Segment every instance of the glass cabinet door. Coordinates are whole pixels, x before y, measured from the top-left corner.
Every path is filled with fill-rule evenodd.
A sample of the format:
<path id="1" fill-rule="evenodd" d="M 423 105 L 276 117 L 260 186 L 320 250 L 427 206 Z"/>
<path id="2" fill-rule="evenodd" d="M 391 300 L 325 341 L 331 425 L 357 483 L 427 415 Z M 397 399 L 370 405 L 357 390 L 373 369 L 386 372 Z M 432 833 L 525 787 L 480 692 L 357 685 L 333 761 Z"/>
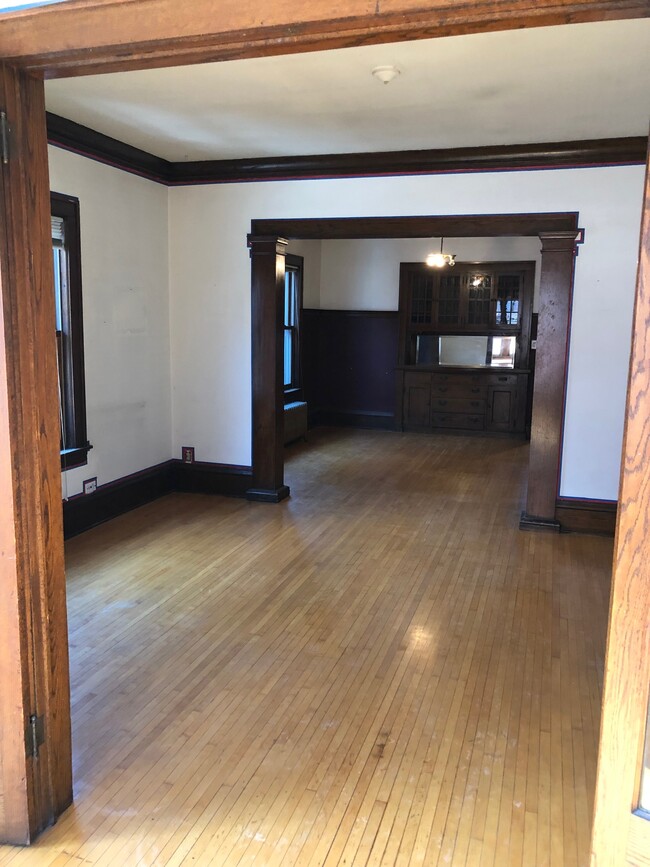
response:
<path id="1" fill-rule="evenodd" d="M 434 279 L 432 274 L 411 271 L 409 276 L 410 292 L 410 324 L 427 325 L 431 325 L 433 321 Z"/>
<path id="2" fill-rule="evenodd" d="M 458 327 L 462 321 L 461 290 L 461 274 L 441 274 L 438 289 L 437 316 L 437 325 L 441 328 L 449 328 Z"/>
<path id="3" fill-rule="evenodd" d="M 470 273 L 467 278 L 467 312 L 466 325 L 471 328 L 483 329 L 490 326 L 490 307 L 493 282 L 492 274 Z"/>
<path id="4" fill-rule="evenodd" d="M 499 274 L 496 279 L 494 324 L 497 328 L 505 330 L 518 330 L 521 325 L 521 289 L 522 279 L 520 274 Z"/>

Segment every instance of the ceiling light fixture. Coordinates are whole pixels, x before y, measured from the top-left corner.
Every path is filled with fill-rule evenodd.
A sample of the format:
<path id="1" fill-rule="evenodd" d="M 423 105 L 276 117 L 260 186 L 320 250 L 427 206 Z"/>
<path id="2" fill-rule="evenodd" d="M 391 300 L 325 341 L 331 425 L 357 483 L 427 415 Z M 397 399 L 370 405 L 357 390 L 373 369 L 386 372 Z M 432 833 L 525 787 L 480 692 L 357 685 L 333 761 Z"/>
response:
<path id="1" fill-rule="evenodd" d="M 437 253 L 432 253 L 428 254 L 425 261 L 427 266 L 441 268 L 447 266 L 451 267 L 455 265 L 456 254 L 443 253 L 443 246 L 444 238 L 441 236 L 440 245 L 440 251 Z"/>
<path id="2" fill-rule="evenodd" d="M 381 65 L 383 66 L 378 66 L 371 70 L 371 74 L 385 85 L 388 84 L 401 74 L 401 70 L 392 65 Z"/>

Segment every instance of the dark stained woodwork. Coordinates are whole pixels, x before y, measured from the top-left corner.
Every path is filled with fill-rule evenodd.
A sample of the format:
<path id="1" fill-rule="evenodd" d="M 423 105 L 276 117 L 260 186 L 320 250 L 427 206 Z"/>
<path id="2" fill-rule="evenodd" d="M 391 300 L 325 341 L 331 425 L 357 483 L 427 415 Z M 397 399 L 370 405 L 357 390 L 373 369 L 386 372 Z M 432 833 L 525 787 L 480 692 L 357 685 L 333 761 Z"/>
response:
<path id="1" fill-rule="evenodd" d="M 541 309 L 548 320 L 544 330 L 546 370 L 535 385 L 534 401 L 540 388 L 541 397 L 537 427 L 531 431 L 531 455 L 535 453 L 535 464 L 529 475 L 528 498 L 535 508 L 545 508 L 546 514 L 535 514 L 527 509 L 520 523 L 521 528 L 537 528 L 546 522 L 555 530 L 560 530 L 554 514 L 561 443 L 562 407 L 565 383 L 565 368 L 568 332 L 568 315 L 572 285 L 575 244 L 582 240 L 583 232 L 578 227 L 578 213 L 562 212 L 510 215 L 431 216 L 253 220 L 251 235 L 269 238 L 332 238 L 469 236 L 538 235 L 542 238 Z M 267 343 L 272 340 L 277 314 L 253 303 L 252 337 L 254 349 L 263 336 Z M 253 429 L 253 455 L 264 456 L 264 463 L 270 467 L 279 459 L 273 437 L 268 443 Z M 264 370 L 253 365 L 253 399 L 262 402 Z M 396 425 L 403 424 L 399 398 L 396 403 Z M 397 373 L 397 393 L 402 394 L 403 378 Z M 267 395 L 264 413 L 271 412 L 272 399 Z M 564 330 L 556 319 L 564 315 Z M 269 430 L 276 429 L 267 415 Z M 266 386 L 271 390 L 274 384 L 269 381 Z M 281 333 L 277 327 L 276 341 Z"/>
<path id="2" fill-rule="evenodd" d="M 575 532 L 614 536 L 617 512 L 617 504 L 614 502 L 559 498 L 556 503 L 555 516 L 560 525 L 562 531 Z"/>
<path id="3" fill-rule="evenodd" d="M 62 377 L 61 390 L 64 395 L 65 417 L 65 429 L 67 433 L 66 451 L 61 453 L 61 469 L 66 470 L 86 464 L 88 451 L 92 448 L 87 439 L 85 374 L 83 325 L 83 305 L 81 255 L 81 224 L 78 198 L 51 191 L 50 198 L 51 215 L 65 219 L 65 246 L 68 253 L 68 263 L 67 300 L 62 307 L 69 312 L 62 315 L 69 329 L 67 339 L 71 341 L 70 355 L 63 350 L 62 344 L 58 344 L 58 361 Z"/>
<path id="4" fill-rule="evenodd" d="M 244 497 L 251 484 L 251 467 L 203 462 L 184 463 L 180 460 L 170 460 L 99 486 L 94 493 L 88 495 L 80 494 L 70 497 L 63 505 L 65 539 L 70 538 L 165 495 L 175 492 L 193 492 L 229 496 Z"/>
<path id="5" fill-rule="evenodd" d="M 289 496 L 289 489 L 284 483 L 284 449 L 283 424 L 284 414 L 283 363 L 283 319 L 286 240 L 277 236 L 270 237 L 251 234 L 248 238 L 251 260 L 252 334 L 252 461 L 253 483 L 247 494 L 249 499 L 275 503 Z"/>
<path id="6" fill-rule="evenodd" d="M 1 723 L 0 742 L 0 840 L 27 844 L 72 802 L 69 683 L 60 471 L 55 322 L 50 223 L 50 209 L 43 82 L 3 65 L 0 69 L 0 106 L 6 111 L 10 126 L 10 156 L 0 175 L 0 211 L 4 216 L 0 238 L 0 273 L 2 296 L 0 407 L 0 594 L 0 716 Z M 44 717 L 44 741 L 37 759 L 26 755 L 25 730 L 31 714 Z"/>
<path id="7" fill-rule="evenodd" d="M 299 5 L 280 0 L 251 3 L 222 2 L 217 7 L 212 0 L 196 0 L 183 6 L 172 0 L 72 0 L 66 3 L 4 15 L 0 21 L 0 53 L 15 65 L 46 72 L 46 76 L 84 74 L 231 59 L 463 34 L 507 29 L 649 16 L 650 0 L 468 0 L 460 5 L 456 0 L 439 0 L 423 5 L 420 0 L 315 0 Z"/>
<path id="8" fill-rule="evenodd" d="M 162 183 L 168 183 L 173 165 L 166 160 L 68 119 L 47 111 L 47 134 L 49 143 L 129 172 Z"/>
<path id="9" fill-rule="evenodd" d="M 416 216 L 394 217 L 389 216 L 338 218 L 268 219 L 256 219 L 252 221 L 252 233 L 261 235 L 278 234 L 287 239 L 351 239 L 374 238 L 463 237 L 538 236 L 541 232 L 574 231 L 574 238 L 578 233 L 578 214 L 570 212 L 523 214 Z"/>
<path id="10" fill-rule="evenodd" d="M 172 185 L 294 179 L 358 177 L 439 173 L 519 170 L 536 168 L 583 167 L 590 166 L 644 164 L 647 145 L 645 137 L 641 137 L 516 145 L 358 153 L 310 155 L 169 163 L 170 169 L 166 182 Z"/>
<path id="11" fill-rule="evenodd" d="M 397 354 L 398 315 L 396 311 L 361 311 L 304 309 L 302 313 L 301 332 L 301 350 L 304 397 L 308 404 L 311 424 L 345 424 L 351 426 L 393 428 L 395 411 L 395 369 Z"/>
<path id="12" fill-rule="evenodd" d="M 615 166 L 645 163 L 647 144 L 645 137 L 639 137 L 501 146 L 382 152 L 267 157 L 181 162 L 171 162 L 58 115 L 47 112 L 48 142 L 57 146 L 166 185 L 207 184 L 289 179 L 359 177 L 398 174 L 420 174 L 537 168 Z"/>
<path id="13" fill-rule="evenodd" d="M 47 112 L 48 141 L 52 144 L 170 186 L 203 183 L 218 183 L 309 178 L 331 178 L 405 174 L 417 174 L 519 169 L 644 164 L 647 146 L 646 137 L 638 137 L 500 146 L 360 153 L 265 157 L 181 162 L 171 162 L 75 122 Z"/>
<path id="14" fill-rule="evenodd" d="M 610 610 L 592 844 L 592 867 L 618 867 L 650 863 L 650 821 L 633 814 L 638 805 L 639 785 L 650 679 L 650 631 L 648 619 L 650 608 L 650 383 L 650 161 L 646 176 L 628 392 Z"/>
<path id="15" fill-rule="evenodd" d="M 98 487 L 94 493 L 86 495 L 82 493 L 71 497 L 63 503 L 64 533 L 66 540 L 168 493 L 176 489 L 173 480 L 173 461 L 168 461 L 159 465 L 148 468 Z"/>
<path id="16" fill-rule="evenodd" d="M 574 231 L 541 232 L 542 254 L 538 327 L 531 433 L 529 476 L 524 520 L 549 521 L 554 525 L 560 463 L 560 448 L 564 410 L 565 379 L 572 289 L 577 235 Z"/>

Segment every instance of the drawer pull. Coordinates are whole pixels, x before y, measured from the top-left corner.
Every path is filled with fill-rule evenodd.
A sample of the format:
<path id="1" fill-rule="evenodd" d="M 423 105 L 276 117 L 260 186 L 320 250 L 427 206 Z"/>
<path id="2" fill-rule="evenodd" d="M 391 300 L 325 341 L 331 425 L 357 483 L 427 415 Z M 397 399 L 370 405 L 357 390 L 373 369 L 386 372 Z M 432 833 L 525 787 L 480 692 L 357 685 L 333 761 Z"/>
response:
<path id="1" fill-rule="evenodd" d="M 507 376 L 499 376 L 498 379 L 498 381 L 503 382 L 507 382 L 508 379 Z"/>
<path id="2" fill-rule="evenodd" d="M 471 389 L 471 393 L 478 393 L 480 392 L 480 388 L 476 387 Z"/>
<path id="3" fill-rule="evenodd" d="M 439 400 L 438 402 L 440 406 L 446 406 L 447 404 L 447 400 Z"/>
<path id="4" fill-rule="evenodd" d="M 442 387 L 442 386 L 438 388 L 438 391 L 445 393 L 448 391 L 448 387 Z"/>
<path id="5" fill-rule="evenodd" d="M 477 401 L 471 401 L 470 404 L 472 406 L 478 406 L 479 404 L 479 402 Z"/>

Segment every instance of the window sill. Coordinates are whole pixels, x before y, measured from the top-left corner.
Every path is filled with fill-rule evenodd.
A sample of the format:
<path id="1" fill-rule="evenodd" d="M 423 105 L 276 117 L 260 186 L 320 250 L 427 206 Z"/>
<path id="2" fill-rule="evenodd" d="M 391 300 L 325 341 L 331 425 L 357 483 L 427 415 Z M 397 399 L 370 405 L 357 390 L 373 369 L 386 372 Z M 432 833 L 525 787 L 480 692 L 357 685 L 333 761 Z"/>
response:
<path id="1" fill-rule="evenodd" d="M 61 470 L 64 471 L 83 466 L 87 464 L 87 455 L 92 446 L 88 442 L 85 446 L 63 450 L 60 452 L 61 464 Z"/>
<path id="2" fill-rule="evenodd" d="M 286 404 L 297 400 L 301 400 L 301 387 L 294 387 L 292 388 L 285 388 L 284 393 L 284 403 Z"/>

